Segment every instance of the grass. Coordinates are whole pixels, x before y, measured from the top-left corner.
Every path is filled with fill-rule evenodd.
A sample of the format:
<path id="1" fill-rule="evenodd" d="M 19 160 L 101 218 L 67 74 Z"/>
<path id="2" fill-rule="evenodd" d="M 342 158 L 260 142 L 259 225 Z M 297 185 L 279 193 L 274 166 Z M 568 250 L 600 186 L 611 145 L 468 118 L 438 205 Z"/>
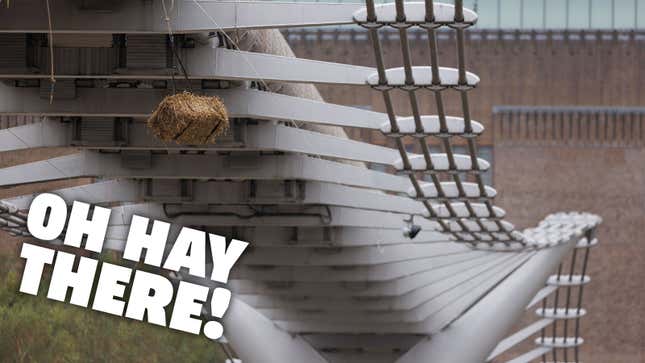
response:
<path id="1" fill-rule="evenodd" d="M 18 291 L 23 267 L 22 259 L 18 257 L 18 245 L 16 249 L 0 248 L 0 362 L 224 362 L 225 356 L 217 344 L 202 336 L 196 336 L 141 322 L 118 317 L 51 300 L 45 298 L 47 277 L 42 279 L 39 296 L 26 295 Z M 6 243 L 0 236 L 0 244 Z"/>

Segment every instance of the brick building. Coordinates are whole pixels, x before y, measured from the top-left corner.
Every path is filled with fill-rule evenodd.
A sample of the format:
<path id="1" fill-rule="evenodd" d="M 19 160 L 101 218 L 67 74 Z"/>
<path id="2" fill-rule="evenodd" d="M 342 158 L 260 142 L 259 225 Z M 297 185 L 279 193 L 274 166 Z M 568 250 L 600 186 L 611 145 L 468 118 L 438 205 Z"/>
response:
<path id="1" fill-rule="evenodd" d="M 645 77 L 645 33 L 634 31 L 512 31 L 481 30 L 467 32 L 468 69 L 481 77 L 481 83 L 471 96 L 471 115 L 487 128 L 479 146 L 482 156 L 495 159 L 490 177 L 500 194 L 496 201 L 509 212 L 509 219 L 521 227 L 527 227 L 547 214 L 559 210 L 583 210 L 599 214 L 605 220 L 599 231 L 600 245 L 592 255 L 589 270 L 593 280 L 585 294 L 585 306 L 589 313 L 582 321 L 585 340 L 581 358 L 584 362 L 645 362 L 645 317 L 644 313 L 645 288 L 640 281 L 645 271 L 645 249 L 640 238 L 640 225 L 645 217 L 645 194 L 643 190 L 645 157 L 643 146 L 645 114 Z M 373 66 L 369 41 L 365 32 L 336 29 L 313 32 L 289 31 L 285 34 L 298 57 Z M 326 101 L 384 111 L 380 93 L 363 88 L 318 86 Z M 441 66 L 456 66 L 456 53 L 451 31 L 439 36 L 440 62 Z M 401 57 L 397 34 L 393 33 L 391 41 L 382 42 L 386 61 L 394 65 L 399 63 Z M 415 60 L 428 56 L 427 39 L 420 33 L 410 45 Z M 347 130 L 351 137 L 383 144 L 387 140 L 380 134 Z M 460 115 L 459 102 L 446 92 L 448 114 Z M 395 94 L 395 107 L 399 110 L 409 109 L 407 98 Z M 423 113 L 432 113 L 433 102 L 423 102 Z M 525 325 L 535 317 L 527 313 Z"/>

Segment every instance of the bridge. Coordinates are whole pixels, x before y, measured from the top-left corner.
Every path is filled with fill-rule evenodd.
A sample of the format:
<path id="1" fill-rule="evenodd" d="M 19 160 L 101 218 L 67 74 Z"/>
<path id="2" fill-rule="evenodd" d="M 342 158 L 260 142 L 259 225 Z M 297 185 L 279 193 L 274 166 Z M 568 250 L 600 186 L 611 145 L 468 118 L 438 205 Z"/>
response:
<path id="1" fill-rule="evenodd" d="M 114 207 L 106 246 L 122 251 L 130 218 L 135 214 L 200 228 L 252 243 L 228 281 L 235 298 L 226 317 L 226 340 L 243 362 L 492 362 L 524 340 L 540 332 L 534 348 L 511 359 L 515 363 L 561 356 L 567 361 L 579 361 L 580 319 L 586 314 L 582 302 L 588 259 L 600 217 L 576 212 L 551 214 L 532 228 L 519 231 L 493 202 L 498 192 L 483 180 L 490 163 L 478 156 L 478 140 L 486 131 L 471 113 L 469 92 L 477 87 L 481 79 L 466 69 L 466 34 L 479 18 L 459 0 L 453 5 L 433 1 L 353 4 L 197 1 L 83 2 L 64 0 L 48 3 L 24 0 L 0 11 L 0 114 L 7 122 L 0 132 L 0 152 L 65 148 L 67 154 L 0 169 L 1 187 L 82 179 L 90 182 L 52 190 L 71 204 L 75 200 Z M 164 97 L 182 90 L 221 98 L 231 118 L 230 130 L 213 144 L 191 145 L 163 141 L 152 136 L 144 122 Z M 295 58 L 277 28 L 326 26 L 344 25 L 367 29 L 376 68 Z M 314 85 L 368 88 L 382 99 L 385 113 L 323 102 Z M 33 194 L 4 199 L 0 207 L 0 228 L 15 235 L 28 237 L 25 214 Z M 437 39 L 441 31 L 453 32 L 456 67 L 442 67 Z M 345 127 L 374 131 L 392 140 L 394 148 L 348 139 Z M 412 61 L 409 40 L 421 31 L 427 44 L 427 57 L 421 65 Z M 400 48 L 397 63 L 391 66 L 382 51 L 382 37 L 396 35 Z M 536 308 L 537 321 L 518 332 L 509 332 L 524 311 Z M 412 115 L 403 116 L 392 95 L 403 98 Z M 404 140 L 412 140 L 421 152 L 409 152 Z M 459 115 L 448 114 L 447 109 L 460 109 Z"/>

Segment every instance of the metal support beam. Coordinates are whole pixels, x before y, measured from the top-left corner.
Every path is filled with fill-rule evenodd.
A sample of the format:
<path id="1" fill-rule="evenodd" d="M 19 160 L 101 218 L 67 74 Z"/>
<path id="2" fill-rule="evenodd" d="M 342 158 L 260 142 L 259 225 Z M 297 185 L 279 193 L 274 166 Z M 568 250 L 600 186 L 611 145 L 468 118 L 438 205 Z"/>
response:
<path id="1" fill-rule="evenodd" d="M 551 272 L 555 269 L 561 260 L 574 246 L 581 236 L 575 236 L 567 242 L 554 247 L 540 250 L 521 267 L 503 281 L 463 315 L 442 331 L 434 335 L 432 340 L 419 343 L 398 360 L 397 363 L 409 363 L 418 362 L 431 357 L 431 362 L 459 361 L 465 363 L 481 362 L 481 357 L 489 355 L 495 347 L 504 337 L 523 312 L 530 300 L 542 286 Z M 469 350 L 454 344 L 455 341 L 469 341 Z M 482 331 L 488 332 L 482 335 Z"/>
<path id="2" fill-rule="evenodd" d="M 261 282 L 279 281 L 310 282 L 327 283 L 331 282 L 360 283 L 370 286 L 380 283 L 396 281 L 411 274 L 434 273 L 439 276 L 452 273 L 451 271 L 467 269 L 489 260 L 493 256 L 475 250 L 446 256 L 436 257 L 423 257 L 417 259 L 348 267 L 344 268 L 337 266 L 279 266 L 241 265 L 231 271 L 231 279 L 243 279 Z"/>
<path id="3" fill-rule="evenodd" d="M 318 332 L 323 333 L 338 333 L 342 332 L 353 333 L 385 332 L 390 333 L 410 333 L 425 334 L 437 332 L 449 322 L 457 317 L 466 309 L 477 302 L 481 296 L 491 289 L 523 263 L 524 259 L 505 265 L 483 284 L 466 285 L 457 289 L 452 289 L 450 294 L 441 296 L 442 302 L 436 311 L 426 321 L 418 323 L 381 323 L 375 322 L 355 323 L 333 322 L 323 321 L 309 322 L 275 321 L 279 326 L 293 333 Z M 382 309 L 388 309 L 391 303 L 387 300 L 370 300 L 349 300 L 345 302 L 348 307 L 359 305 L 363 308 L 375 308 L 379 303 Z M 326 299 L 320 302 L 318 309 L 325 309 L 340 301 Z M 280 304 L 286 308 L 291 309 L 295 308 L 287 302 L 281 299 Z M 422 361 L 430 356 L 425 356 L 414 361 Z M 301 304 L 307 305 L 307 301 L 302 302 L 294 301 Z M 246 300 L 246 296 L 239 297 Z M 440 360 L 443 362 L 452 360 Z"/>
<path id="4" fill-rule="evenodd" d="M 380 264 L 439 256 L 443 256 L 470 251 L 468 247 L 450 242 L 438 243 L 432 243 L 418 244 L 414 243 L 397 245 L 362 247 L 353 247 L 338 249 L 317 249 L 290 247 L 257 247 L 247 252 L 241 262 L 246 265 L 268 265 L 272 264 L 284 266 L 356 266 Z"/>
<path id="5" fill-rule="evenodd" d="M 534 360 L 551 352 L 554 348 L 544 347 L 538 347 L 524 354 L 506 362 L 507 363 L 528 363 Z M 556 363 L 558 362 L 553 362 Z"/>
<path id="6" fill-rule="evenodd" d="M 174 3 L 174 7 L 170 7 L 170 3 L 166 4 L 171 27 L 174 33 L 201 33 L 250 29 L 297 27 L 348 24 L 353 22 L 352 13 L 361 8 L 361 4 L 349 3 L 317 3 L 249 1 L 242 2 L 232 1 L 181 0 Z M 98 5 L 82 7 L 73 0 L 52 1 L 51 8 L 53 22 L 53 32 L 85 34 L 92 33 L 167 33 L 168 29 L 161 1 L 145 2 L 146 1 L 102 2 Z M 0 9 L 0 32 L 41 33 L 48 33 L 48 18 L 44 3 L 34 0 L 12 3 L 10 7 Z"/>
<path id="7" fill-rule="evenodd" d="M 276 326 L 273 322 L 239 299 L 233 296 L 228 311 L 224 317 L 225 333 L 227 338 L 240 358 L 245 362 L 281 363 L 288 362 L 327 363 L 325 359 L 308 344 L 302 337 L 290 334 Z"/>
<path id="8" fill-rule="evenodd" d="M 176 50 L 180 55 L 186 71 L 186 78 L 193 80 L 261 80 L 267 82 L 286 82 L 347 85 L 366 85 L 366 80 L 371 73 L 375 72 L 374 68 L 346 64 L 305 59 L 261 53 L 236 50 L 219 47 L 215 44 L 199 45 L 193 48 L 185 48 Z M 116 69 L 105 75 L 105 71 L 92 73 L 85 70 L 82 74 L 69 70 L 64 70 L 56 73 L 56 80 L 70 79 L 146 80 L 171 80 L 178 77 L 185 77 L 174 70 L 170 70 L 166 68 L 152 69 L 134 67 Z M 39 73 L 35 73 L 22 69 L 3 69 L 0 64 L 0 79 L 37 79 L 46 80 L 51 76 L 45 70 Z"/>
<path id="9" fill-rule="evenodd" d="M 518 331 L 512 335 L 499 342 L 495 349 L 488 357 L 486 361 L 488 362 L 491 361 L 497 357 L 515 346 L 531 336 L 542 329 L 552 324 L 554 320 L 552 319 L 541 319 L 522 329 Z"/>
<path id="10" fill-rule="evenodd" d="M 51 105 L 47 99 L 40 97 L 39 88 L 11 87 L 0 83 L 0 115 L 64 116 L 127 117 L 135 117 L 144 118 L 149 116 L 164 96 L 169 95 L 170 90 L 131 88 L 77 88 L 75 99 L 59 99 Z M 342 106 L 308 99 L 249 89 L 236 88 L 221 90 L 202 90 L 201 94 L 220 97 L 226 107 L 230 118 L 249 118 L 284 121 L 285 120 L 328 125 L 377 129 L 387 120 L 387 115 L 354 107 Z"/>
<path id="11" fill-rule="evenodd" d="M 344 226 L 369 228 L 400 229 L 403 220 L 406 216 L 402 214 L 343 207 L 310 206 L 291 208 L 287 205 L 284 209 L 274 208 L 263 210 L 254 209 L 247 206 L 185 206 L 172 204 L 164 206 L 156 203 L 145 203 L 133 205 L 125 205 L 113 208 L 109 226 L 128 225 L 133 214 L 145 215 L 151 218 L 172 221 L 173 224 L 211 227 L 224 226 L 289 226 L 293 227 L 302 226 Z M 439 230 L 437 222 L 421 219 L 417 223 L 424 228 L 431 230 Z"/>
<path id="12" fill-rule="evenodd" d="M 558 289 L 558 285 L 549 285 L 544 287 L 539 291 L 538 292 L 527 306 L 526 308 L 527 310 L 543 300 L 545 298 Z"/>
<path id="13" fill-rule="evenodd" d="M 76 200 L 94 204 L 135 203 L 146 201 L 161 203 L 180 203 L 184 205 L 307 205 L 327 205 L 410 214 L 418 214 L 421 209 L 420 203 L 403 197 L 371 190 L 329 183 L 310 181 L 306 182 L 286 181 L 194 181 L 172 180 L 148 180 L 142 181 L 123 179 L 115 179 L 51 191 L 66 200 L 69 205 Z M 3 201 L 22 210 L 28 209 L 29 205 L 36 194 L 31 194 L 3 200 Z M 182 185 L 189 188 L 188 194 L 182 195 Z M 254 188 L 260 190 L 259 194 L 254 194 Z M 416 241 L 424 239 L 417 237 Z"/>
<path id="14" fill-rule="evenodd" d="M 209 230 L 221 235 L 233 236 L 233 229 L 238 238 L 249 241 L 253 241 L 254 246 L 277 247 L 284 247 L 291 246 L 305 248 L 336 248 L 370 246 L 379 248 L 384 246 L 410 243 L 410 239 L 403 236 L 401 229 L 350 227 L 337 227 L 325 226 L 305 227 L 301 226 L 293 227 L 267 226 L 247 226 L 241 227 L 226 226 L 209 228 Z M 415 244 L 436 243 L 447 242 L 446 236 L 438 232 L 426 230 L 420 232 L 414 240 Z M 127 235 L 127 225 L 118 225 L 108 227 L 107 236 L 111 239 L 124 241 Z"/>

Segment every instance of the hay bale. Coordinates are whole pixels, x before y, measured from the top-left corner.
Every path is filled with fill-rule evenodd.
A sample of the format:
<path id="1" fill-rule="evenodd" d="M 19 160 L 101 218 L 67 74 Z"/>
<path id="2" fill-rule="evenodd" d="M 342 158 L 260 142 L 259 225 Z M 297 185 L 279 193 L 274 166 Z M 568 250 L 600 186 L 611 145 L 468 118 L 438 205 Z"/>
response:
<path id="1" fill-rule="evenodd" d="M 223 134 L 228 130 L 229 122 L 227 111 L 225 106 L 219 98 L 215 97 L 201 96 L 186 92 L 167 96 L 163 99 L 147 121 L 147 126 L 157 138 L 169 142 L 173 141 L 180 144 L 198 145 L 215 143 L 217 137 Z"/>

